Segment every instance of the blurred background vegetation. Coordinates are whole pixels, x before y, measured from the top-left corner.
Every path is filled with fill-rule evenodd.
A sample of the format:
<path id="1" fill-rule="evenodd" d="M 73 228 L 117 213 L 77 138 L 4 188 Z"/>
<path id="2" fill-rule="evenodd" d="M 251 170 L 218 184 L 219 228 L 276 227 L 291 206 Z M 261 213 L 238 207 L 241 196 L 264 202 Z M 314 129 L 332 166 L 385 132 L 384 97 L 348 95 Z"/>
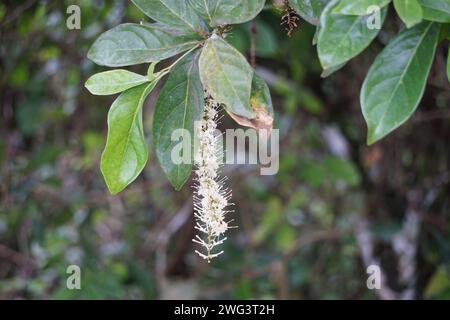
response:
<path id="1" fill-rule="evenodd" d="M 122 22 L 136 22 L 146 19 L 128 0 L 27 0 L 21 1 L 5 0 L 0 5 L 0 298 L 55 299 L 67 298 L 188 299 L 203 298 L 350 299 L 405 298 L 450 299 L 450 86 L 445 74 L 447 43 L 439 46 L 424 99 L 413 118 L 387 138 L 371 147 L 365 145 L 366 129 L 360 109 L 358 92 L 371 61 L 402 25 L 391 12 L 378 39 L 367 51 L 334 75 L 323 80 L 313 43 L 314 29 L 304 21 L 290 39 L 280 26 L 281 12 L 268 2 L 267 7 L 254 23 L 234 28 L 227 39 L 249 57 L 250 44 L 255 40 L 257 70 L 270 85 L 276 112 L 276 127 L 281 130 L 279 174 L 275 176 L 260 176 L 256 166 L 225 167 L 234 196 L 236 228 L 230 231 L 224 254 L 209 265 L 193 254 L 193 221 L 191 191 L 189 184 L 180 192 L 175 192 L 164 177 L 153 153 L 143 175 L 124 192 L 114 197 L 109 195 L 99 170 L 99 160 L 106 138 L 106 116 L 113 97 L 94 97 L 82 85 L 91 74 L 104 70 L 86 59 L 86 51 L 100 33 Z M 368 290 L 366 269 L 369 264 L 379 264 L 382 269 L 383 289 L 374 291 Z M 66 268 L 72 264 L 80 265 L 82 272 L 82 290 L 68 290 Z M 68 31 L 66 9 L 71 3 L 81 6 L 81 30 Z M 154 97 L 153 93 L 145 107 L 145 128 L 149 134 Z M 236 125 L 226 116 L 222 124 L 225 129 Z M 144 65 L 131 70 L 144 73 Z"/>

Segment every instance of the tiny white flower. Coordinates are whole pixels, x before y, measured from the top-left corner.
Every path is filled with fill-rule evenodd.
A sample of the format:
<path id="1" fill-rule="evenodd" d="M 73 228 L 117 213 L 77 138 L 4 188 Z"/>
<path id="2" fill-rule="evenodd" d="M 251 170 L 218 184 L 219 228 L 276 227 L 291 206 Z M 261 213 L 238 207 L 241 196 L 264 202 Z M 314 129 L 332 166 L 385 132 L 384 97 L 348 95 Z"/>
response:
<path id="1" fill-rule="evenodd" d="M 215 132 L 217 125 L 218 112 L 219 104 L 208 96 L 205 100 L 205 106 L 203 118 L 198 128 L 198 151 L 194 158 L 196 169 L 195 171 L 197 184 L 195 188 L 194 201 L 194 206 L 196 223 L 195 227 L 203 237 L 196 235 L 193 241 L 203 247 L 204 253 L 197 250 L 195 252 L 201 257 L 208 261 L 220 255 L 224 251 L 212 252 L 215 247 L 222 244 L 226 239 L 224 236 L 225 232 L 230 228 L 229 221 L 225 221 L 225 214 L 231 211 L 225 209 L 230 205 L 231 192 L 224 185 L 225 178 L 219 179 L 218 170 L 220 166 L 218 141 Z"/>

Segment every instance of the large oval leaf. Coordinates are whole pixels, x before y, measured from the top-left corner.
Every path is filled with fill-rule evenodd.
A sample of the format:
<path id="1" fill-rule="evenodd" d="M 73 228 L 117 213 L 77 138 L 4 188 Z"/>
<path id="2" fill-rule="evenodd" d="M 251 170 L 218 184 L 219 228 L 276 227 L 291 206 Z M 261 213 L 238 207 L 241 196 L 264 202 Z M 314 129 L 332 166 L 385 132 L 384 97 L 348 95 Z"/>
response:
<path id="1" fill-rule="evenodd" d="M 338 66 L 348 61 L 363 51 L 370 44 L 380 31 L 379 29 L 369 29 L 367 23 L 368 16 L 357 16 L 337 14 L 333 13 L 334 8 L 338 5 L 339 0 L 332 0 L 324 10 L 321 17 L 321 25 L 318 38 L 318 53 L 321 64 L 324 70 L 328 70 Z M 386 14 L 386 9 L 382 9 L 381 14 L 382 21 L 384 21 Z"/>
<path id="2" fill-rule="evenodd" d="M 109 95 L 119 93 L 131 88 L 139 85 L 149 81 L 148 77 L 132 72 L 125 70 L 112 70 L 110 71 L 102 72 L 92 76 L 86 81 L 85 86 L 92 94 L 97 95 Z"/>
<path id="3" fill-rule="evenodd" d="M 112 67 L 119 67 L 151 62 L 160 61 L 192 48 L 199 43 L 199 37 L 194 35 L 189 35 L 183 34 L 178 31 L 165 27 L 159 24 L 134 24 L 129 23 L 122 24 L 102 34 L 94 43 L 88 53 L 88 58 L 100 65 Z"/>
<path id="4" fill-rule="evenodd" d="M 255 115 L 249 103 L 251 90 L 251 86 L 254 72 L 243 55 L 220 37 L 215 34 L 207 40 L 201 54 L 199 63 L 201 80 L 204 87 L 211 94 L 215 100 L 225 105 L 227 110 L 241 116 L 253 119 Z"/>
<path id="5" fill-rule="evenodd" d="M 344 14 L 351 15 L 366 15 L 370 13 L 368 8 L 375 6 L 379 7 L 380 9 L 388 5 L 392 1 L 390 0 L 341 0 L 338 6 L 334 8 L 334 13 Z"/>
<path id="6" fill-rule="evenodd" d="M 263 8 L 266 0 L 251 0 L 253 1 L 245 0 L 189 0 L 189 2 L 194 9 L 209 23 L 211 27 L 215 27 L 221 25 L 244 23 L 253 19 L 258 15 Z"/>
<path id="7" fill-rule="evenodd" d="M 204 105 L 204 94 L 199 74 L 198 62 L 199 52 L 194 52 L 189 54 L 177 63 L 174 67 L 167 81 L 161 91 L 156 104 L 153 122 L 153 141 L 158 159 L 167 177 L 174 187 L 178 190 L 182 187 L 189 177 L 192 169 L 192 164 L 194 128 L 194 121 L 199 121 L 202 117 Z M 183 129 L 190 133 L 190 136 L 181 136 L 182 141 L 188 139 L 191 146 L 191 157 L 187 163 L 178 163 L 173 161 L 172 156 L 173 147 L 183 142 L 172 141 L 172 133 L 177 129 Z"/>
<path id="8" fill-rule="evenodd" d="M 434 21 L 445 23 L 450 23 L 450 0 L 418 0 L 421 6 L 422 6 L 423 14 L 424 19 Z"/>
<path id="9" fill-rule="evenodd" d="M 135 5 L 149 17 L 154 20 L 169 26 L 183 30 L 187 30 L 202 35 L 207 31 L 205 24 L 186 0 L 131 0 Z"/>
<path id="10" fill-rule="evenodd" d="M 421 7 L 417 0 L 394 0 L 394 6 L 399 16 L 408 28 L 410 28 L 416 24 L 421 22 L 423 17 L 423 12 Z"/>
<path id="11" fill-rule="evenodd" d="M 289 2 L 296 12 L 304 19 L 310 23 L 314 25 L 318 25 L 319 23 L 320 16 L 323 10 L 327 4 L 330 0 L 290 0 Z"/>
<path id="12" fill-rule="evenodd" d="M 101 171 L 108 187 L 112 194 L 116 194 L 121 191 L 133 181 L 134 181 L 143 169 L 148 159 L 148 150 L 144 136 L 142 118 L 142 107 L 146 97 L 155 86 L 157 81 L 148 84 L 144 84 L 126 91 L 119 96 L 112 105 L 108 115 L 108 134 L 106 146 L 101 159 Z"/>
<path id="13" fill-rule="evenodd" d="M 361 103 L 363 114 L 368 126 L 368 134 L 367 143 L 371 144 L 379 140 L 404 123 L 413 113 L 417 107 L 423 95 L 427 79 L 437 45 L 439 33 L 439 27 L 436 23 L 424 22 L 410 29 L 403 30 L 378 56 L 371 67 L 362 87 L 361 96 Z"/>

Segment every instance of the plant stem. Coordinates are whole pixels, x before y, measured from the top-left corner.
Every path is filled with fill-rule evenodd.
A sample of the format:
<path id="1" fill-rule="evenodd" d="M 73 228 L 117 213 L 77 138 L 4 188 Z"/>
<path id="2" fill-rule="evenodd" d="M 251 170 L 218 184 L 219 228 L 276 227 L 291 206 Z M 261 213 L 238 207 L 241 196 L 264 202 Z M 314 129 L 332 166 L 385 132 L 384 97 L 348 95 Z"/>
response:
<path id="1" fill-rule="evenodd" d="M 166 74 L 170 73 L 171 69 L 181 60 L 193 51 L 199 47 L 200 43 L 190 49 L 186 52 L 179 58 L 173 63 L 169 66 L 163 69 L 157 73 L 155 79 L 159 79 L 166 75 Z"/>

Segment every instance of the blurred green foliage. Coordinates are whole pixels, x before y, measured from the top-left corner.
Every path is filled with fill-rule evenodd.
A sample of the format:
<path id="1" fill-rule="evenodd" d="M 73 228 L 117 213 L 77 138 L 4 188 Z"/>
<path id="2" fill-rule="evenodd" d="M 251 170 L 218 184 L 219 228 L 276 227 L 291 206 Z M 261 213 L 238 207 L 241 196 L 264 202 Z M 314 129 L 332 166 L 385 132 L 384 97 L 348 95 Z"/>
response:
<path id="1" fill-rule="evenodd" d="M 280 129 L 280 170 L 277 176 L 262 176 L 251 166 L 225 168 L 230 179 L 238 228 L 230 232 L 224 255 L 208 266 L 194 255 L 192 243 L 192 212 L 183 210 L 191 201 L 191 189 L 188 184 L 181 192 L 174 192 L 161 171 L 153 153 L 142 176 L 126 191 L 115 197 L 110 196 L 99 172 L 100 154 L 105 143 L 107 106 L 112 98 L 92 97 L 82 85 L 90 74 L 103 70 L 86 59 L 86 52 L 98 34 L 122 22 L 145 20 L 144 16 L 127 1 L 75 1 L 82 8 L 82 30 L 66 30 L 66 7 L 74 1 L 6 1 L 0 3 L 0 298 L 60 299 L 83 298 L 87 299 L 122 298 L 150 299 L 161 298 L 297 298 L 302 299 L 377 298 L 376 293 L 366 288 L 367 274 L 355 236 L 352 218 L 367 217 L 375 242 L 375 254 L 382 263 L 391 286 L 400 292 L 399 271 L 391 243 L 403 225 L 405 214 L 411 206 L 421 214 L 420 234 L 417 243 L 415 296 L 419 298 L 450 299 L 450 150 L 447 145 L 450 134 L 450 88 L 444 72 L 447 48 L 439 48 L 424 101 L 410 122 L 385 140 L 369 148 L 365 146 L 365 129 L 356 93 L 374 56 L 398 28 L 398 20 L 390 19 L 379 39 L 367 52 L 330 78 L 323 79 L 312 41 L 315 32 L 305 21 L 289 39 L 279 25 L 282 12 L 270 6 L 253 22 L 233 29 L 228 39 L 248 57 L 253 37 L 256 45 L 257 69 L 270 85 L 276 111 L 276 127 Z M 72 264 L 80 265 L 82 272 L 82 290 L 68 290 L 66 268 Z M 222 120 L 225 129 L 236 125 L 226 117 Z M 151 125 L 151 112 L 147 112 L 146 127 Z M 141 67 L 133 67 L 132 71 L 146 73 Z M 183 223 L 175 230 L 171 229 L 180 219 Z M 153 108 L 150 98 L 146 108 Z"/>

